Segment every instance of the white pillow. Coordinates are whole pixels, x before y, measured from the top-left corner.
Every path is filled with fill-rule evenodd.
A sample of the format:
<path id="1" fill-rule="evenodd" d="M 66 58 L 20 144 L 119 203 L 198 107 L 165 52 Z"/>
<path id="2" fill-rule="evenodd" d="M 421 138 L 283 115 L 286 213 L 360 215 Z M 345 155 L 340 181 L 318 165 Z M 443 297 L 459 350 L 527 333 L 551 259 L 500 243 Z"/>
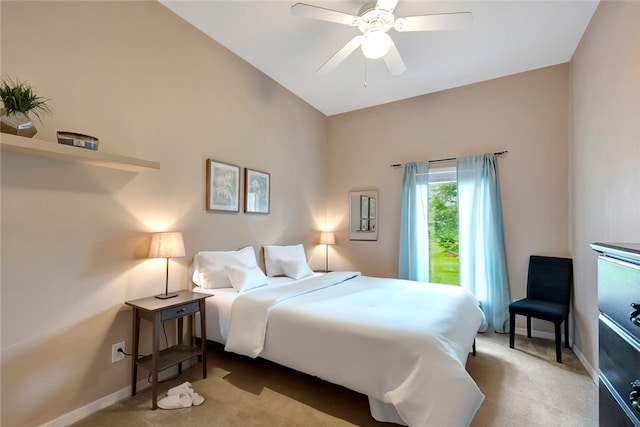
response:
<path id="1" fill-rule="evenodd" d="M 233 287 L 224 269 L 225 266 L 241 266 L 248 267 L 257 266 L 257 262 L 254 250 L 252 246 L 248 246 L 238 251 L 202 251 L 195 254 L 191 269 L 192 271 L 192 281 L 197 285 L 206 289 Z"/>
<path id="2" fill-rule="evenodd" d="M 284 274 L 285 275 L 293 279 L 300 279 L 312 276 L 313 272 L 309 267 L 305 260 L 293 259 L 281 260 L 281 264 Z"/>
<path id="3" fill-rule="evenodd" d="M 267 285 L 269 281 L 262 271 L 259 266 L 243 267 L 245 266 L 225 266 L 224 269 L 234 289 L 241 292 Z"/>
<path id="4" fill-rule="evenodd" d="M 303 245 L 299 244 L 297 245 L 282 246 L 270 245 L 263 246 L 266 272 L 268 277 L 280 276 L 285 275 L 282 266 L 282 260 L 295 260 L 303 262 L 306 264 L 306 258 Z"/>

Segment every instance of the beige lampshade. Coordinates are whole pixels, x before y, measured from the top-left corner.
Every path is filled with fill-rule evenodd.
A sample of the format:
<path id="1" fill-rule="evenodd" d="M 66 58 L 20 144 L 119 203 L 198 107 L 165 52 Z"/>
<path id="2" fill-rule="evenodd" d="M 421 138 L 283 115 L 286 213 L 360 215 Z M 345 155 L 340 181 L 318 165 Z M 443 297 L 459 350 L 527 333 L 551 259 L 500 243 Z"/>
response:
<path id="1" fill-rule="evenodd" d="M 333 245 L 335 244 L 335 236 L 333 232 L 321 232 L 319 242 L 320 244 Z"/>
<path id="2" fill-rule="evenodd" d="M 154 233 L 152 236 L 149 252 L 149 258 L 164 258 L 181 257 L 185 256 L 185 250 L 182 232 L 160 232 L 158 233 Z"/>

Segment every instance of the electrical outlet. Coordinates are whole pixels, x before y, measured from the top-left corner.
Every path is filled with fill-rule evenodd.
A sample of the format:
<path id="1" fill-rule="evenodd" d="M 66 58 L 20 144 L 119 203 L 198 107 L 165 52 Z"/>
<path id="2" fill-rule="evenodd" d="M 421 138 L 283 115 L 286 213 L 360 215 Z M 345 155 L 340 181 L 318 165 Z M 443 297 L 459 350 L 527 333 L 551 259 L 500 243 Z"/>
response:
<path id="1" fill-rule="evenodd" d="M 112 363 L 125 359 L 125 353 L 124 355 L 125 347 L 125 342 L 123 341 L 112 345 Z M 122 349 L 122 352 L 118 351 L 118 349 Z"/>

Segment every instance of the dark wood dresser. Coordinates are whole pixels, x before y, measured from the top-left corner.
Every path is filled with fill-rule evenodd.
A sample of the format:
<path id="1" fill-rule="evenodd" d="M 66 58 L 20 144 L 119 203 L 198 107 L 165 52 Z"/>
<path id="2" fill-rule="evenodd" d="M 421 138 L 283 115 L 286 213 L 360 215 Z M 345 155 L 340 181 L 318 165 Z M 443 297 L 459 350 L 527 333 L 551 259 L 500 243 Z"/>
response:
<path id="1" fill-rule="evenodd" d="M 599 253 L 597 269 L 599 319 L 599 426 L 640 426 L 640 244 L 608 243 L 594 243 L 590 246 Z"/>

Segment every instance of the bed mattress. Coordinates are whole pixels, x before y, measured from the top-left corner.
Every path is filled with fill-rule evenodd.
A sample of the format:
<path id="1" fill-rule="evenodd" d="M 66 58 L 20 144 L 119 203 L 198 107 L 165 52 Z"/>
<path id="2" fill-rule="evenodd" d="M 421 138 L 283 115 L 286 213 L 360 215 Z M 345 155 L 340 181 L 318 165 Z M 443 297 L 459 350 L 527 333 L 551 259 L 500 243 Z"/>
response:
<path id="1" fill-rule="evenodd" d="M 368 395 L 372 414 L 376 419 L 414 426 L 466 426 L 470 424 L 484 397 L 465 369 L 466 360 L 482 319 L 477 300 L 466 291 L 458 287 L 362 276 L 354 272 L 335 272 L 321 276 L 295 281 L 287 279 L 241 294 L 228 290 L 200 290 L 215 294 L 216 298 L 207 298 L 207 338 L 224 344 L 227 350 L 253 357 L 258 356 Z"/>

